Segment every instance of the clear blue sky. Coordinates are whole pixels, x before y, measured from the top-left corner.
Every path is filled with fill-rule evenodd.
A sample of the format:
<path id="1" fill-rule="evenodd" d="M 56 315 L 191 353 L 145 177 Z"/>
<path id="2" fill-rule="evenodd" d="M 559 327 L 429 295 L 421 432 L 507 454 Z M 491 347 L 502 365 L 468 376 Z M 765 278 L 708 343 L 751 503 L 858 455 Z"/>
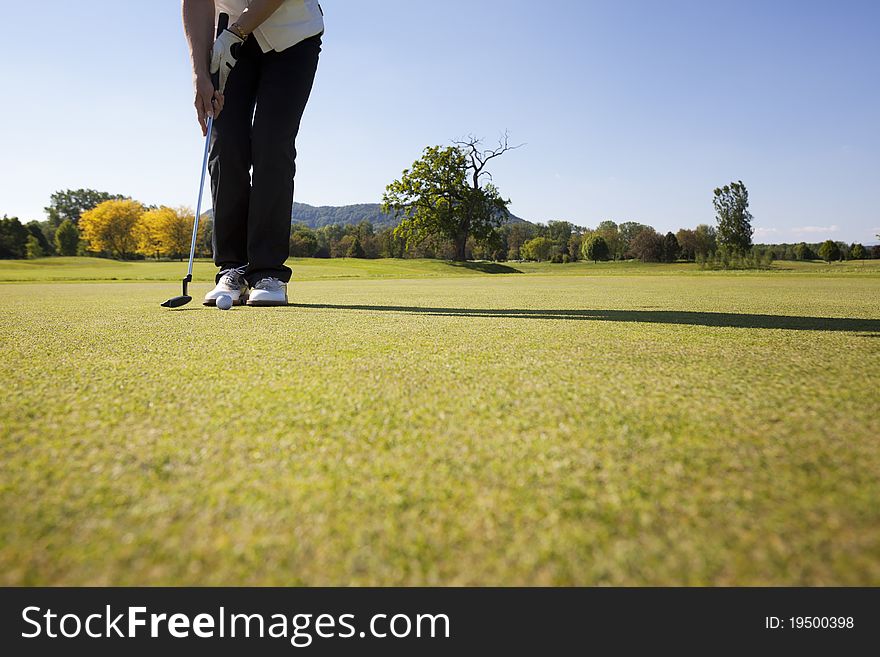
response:
<path id="1" fill-rule="evenodd" d="M 663 231 L 713 221 L 712 188 L 740 178 L 750 189 L 758 241 L 838 239 L 871 243 L 880 229 L 880 6 L 875 0 L 745 0 L 736 2 L 616 0 L 323 0 L 327 28 L 318 77 L 299 140 L 297 200 L 319 206 L 379 201 L 385 186 L 418 156 L 424 146 L 475 133 L 493 141 L 505 129 L 526 146 L 497 162 L 494 178 L 516 214 L 532 221 L 563 219 L 591 227 L 604 219 L 643 221 Z M 0 59 L 2 146 L 0 162 L 0 214 L 40 220 L 52 190 L 88 187 L 129 195 L 146 203 L 195 205 L 202 144 L 192 109 L 190 71 L 177 1 L 50 1 L 4 3 L 4 57 Z"/>

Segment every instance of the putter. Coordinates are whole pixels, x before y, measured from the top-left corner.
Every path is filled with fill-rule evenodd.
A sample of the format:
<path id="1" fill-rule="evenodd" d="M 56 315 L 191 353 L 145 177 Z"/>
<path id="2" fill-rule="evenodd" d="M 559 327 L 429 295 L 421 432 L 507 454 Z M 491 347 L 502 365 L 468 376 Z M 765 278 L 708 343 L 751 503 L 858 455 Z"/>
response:
<path id="1" fill-rule="evenodd" d="M 192 302 L 192 297 L 188 295 L 188 285 L 192 280 L 192 274 L 197 235 L 204 189 L 204 184 L 213 127 L 213 114 L 209 114 L 207 122 L 207 127 L 203 159 L 201 169 L 198 197 L 192 233 L 191 248 L 189 258 L 187 275 L 182 280 L 182 295 L 171 298 L 161 304 L 162 307 L 177 308 Z M 229 16 L 225 13 L 221 13 L 218 20 L 217 33 L 218 37 L 228 25 Z M 214 79 L 214 88 L 218 88 L 218 81 Z"/>

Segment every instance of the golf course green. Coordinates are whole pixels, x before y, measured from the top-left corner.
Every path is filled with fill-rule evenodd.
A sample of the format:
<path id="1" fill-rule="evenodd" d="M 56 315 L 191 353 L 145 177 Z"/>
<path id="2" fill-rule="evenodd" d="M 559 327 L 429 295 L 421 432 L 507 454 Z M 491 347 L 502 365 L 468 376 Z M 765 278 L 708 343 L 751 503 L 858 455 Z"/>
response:
<path id="1" fill-rule="evenodd" d="M 5 262 L 0 278 L 4 392 L 0 406 L 0 585 L 880 585 L 880 261 L 845 263 L 777 263 L 772 271 L 701 271 L 696 265 L 473 263 L 459 265 L 437 261 L 295 260 L 289 307 L 214 309 L 199 305 L 214 272 L 210 262 L 196 263 L 195 302 L 176 311 L 158 305 L 179 292 L 185 263 L 124 263 L 80 257 Z"/>

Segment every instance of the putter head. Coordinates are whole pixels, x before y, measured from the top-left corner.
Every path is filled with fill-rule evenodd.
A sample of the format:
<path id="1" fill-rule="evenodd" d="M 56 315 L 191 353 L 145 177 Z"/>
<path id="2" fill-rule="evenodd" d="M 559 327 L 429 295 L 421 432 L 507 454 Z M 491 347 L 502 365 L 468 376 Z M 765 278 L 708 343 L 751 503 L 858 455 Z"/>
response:
<path id="1" fill-rule="evenodd" d="M 192 301 L 192 296 L 182 295 L 180 296 L 174 297 L 162 303 L 161 306 L 171 308 L 177 308 L 186 305 Z"/>
<path id="2" fill-rule="evenodd" d="M 192 297 L 188 295 L 188 283 L 191 282 L 192 278 L 191 274 L 187 274 L 182 281 L 182 295 L 170 299 L 161 304 L 161 306 L 171 308 L 177 308 L 186 305 L 192 301 Z"/>

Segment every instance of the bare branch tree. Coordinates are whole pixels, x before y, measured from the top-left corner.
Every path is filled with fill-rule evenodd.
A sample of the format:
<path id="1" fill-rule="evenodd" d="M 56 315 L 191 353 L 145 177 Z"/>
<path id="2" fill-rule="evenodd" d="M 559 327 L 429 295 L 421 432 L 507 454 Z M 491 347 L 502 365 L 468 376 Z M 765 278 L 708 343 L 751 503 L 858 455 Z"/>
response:
<path id="1" fill-rule="evenodd" d="M 468 168 L 471 172 L 472 187 L 477 190 L 480 186 L 480 177 L 487 176 L 492 181 L 492 175 L 486 168 L 489 162 L 509 151 L 520 148 L 526 144 L 519 144 L 512 147 L 509 142 L 509 131 L 505 130 L 494 149 L 480 149 L 483 140 L 471 133 L 465 138 L 451 142 L 464 151 L 469 162 Z"/>

